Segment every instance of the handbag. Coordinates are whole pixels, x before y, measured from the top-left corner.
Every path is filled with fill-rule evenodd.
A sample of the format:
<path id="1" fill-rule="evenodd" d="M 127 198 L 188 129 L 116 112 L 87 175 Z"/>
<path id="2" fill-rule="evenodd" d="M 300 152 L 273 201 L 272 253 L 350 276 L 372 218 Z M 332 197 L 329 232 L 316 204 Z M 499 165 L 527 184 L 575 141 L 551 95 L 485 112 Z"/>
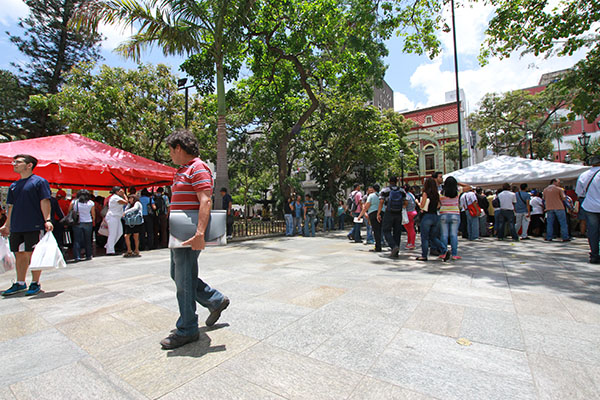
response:
<path id="1" fill-rule="evenodd" d="M 14 254 L 10 251 L 9 242 L 8 238 L 0 236 L 0 274 L 11 270 L 15 268 L 16 264 L 16 260 Z"/>
<path id="2" fill-rule="evenodd" d="M 500 208 L 500 201 L 498 197 L 495 197 L 492 201 L 492 206 L 495 208 Z"/>
<path id="3" fill-rule="evenodd" d="M 109 230 L 107 221 L 104 219 L 103 219 L 98 230 L 98 234 L 104 236 L 108 237 L 109 233 Z"/>
<path id="4" fill-rule="evenodd" d="M 480 216 L 482 211 L 477 202 L 478 201 L 475 201 L 473 202 L 467 206 L 467 209 L 469 213 L 472 217 L 476 217 Z"/>
<path id="5" fill-rule="evenodd" d="M 38 270 L 56 268 L 65 268 L 66 264 L 55 238 L 52 232 L 46 232 L 42 238 L 35 246 L 31 258 L 29 270 L 33 271 Z"/>
<path id="6" fill-rule="evenodd" d="M 74 205 L 64 218 L 62 218 L 59 222 L 60 224 L 71 227 L 72 226 L 77 225 L 79 222 L 78 202 L 77 198 L 74 203 Z"/>
<path id="7" fill-rule="evenodd" d="M 123 215 L 123 219 L 126 225 L 130 226 L 128 227 L 133 227 L 137 225 L 141 225 L 144 221 L 142 212 L 139 208 L 134 211 L 129 213 L 127 213 Z"/>

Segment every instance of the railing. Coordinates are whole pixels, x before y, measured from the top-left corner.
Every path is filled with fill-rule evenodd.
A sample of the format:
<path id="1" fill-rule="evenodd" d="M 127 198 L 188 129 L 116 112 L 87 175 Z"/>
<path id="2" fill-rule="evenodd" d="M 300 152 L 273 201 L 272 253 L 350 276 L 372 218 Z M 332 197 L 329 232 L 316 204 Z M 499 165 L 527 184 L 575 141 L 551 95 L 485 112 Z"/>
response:
<path id="1" fill-rule="evenodd" d="M 268 235 L 285 234 L 285 221 L 281 220 L 264 221 L 250 220 L 240 220 L 234 222 L 233 229 L 233 238 L 238 238 L 258 236 Z"/>

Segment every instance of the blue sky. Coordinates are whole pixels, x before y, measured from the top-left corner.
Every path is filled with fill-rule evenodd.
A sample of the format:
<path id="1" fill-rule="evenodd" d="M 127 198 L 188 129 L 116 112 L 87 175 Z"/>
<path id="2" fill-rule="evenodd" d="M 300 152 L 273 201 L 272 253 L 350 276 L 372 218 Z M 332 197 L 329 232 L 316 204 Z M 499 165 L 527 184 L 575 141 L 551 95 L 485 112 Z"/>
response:
<path id="1" fill-rule="evenodd" d="M 460 85 L 466 94 L 467 105 L 471 111 L 475 109 L 480 98 L 487 92 L 500 92 L 534 86 L 538 83 L 540 76 L 545 73 L 570 67 L 585 55 L 581 51 L 570 57 L 544 59 L 529 55 L 522 58 L 517 55 L 504 60 L 492 59 L 484 68 L 479 65 L 477 59 L 485 28 L 494 9 L 477 3 L 474 7 L 459 8 L 456 13 L 458 54 L 460 71 L 459 76 Z M 440 33 L 439 37 L 443 45 L 442 55 L 432 60 L 425 56 L 402 54 L 402 41 L 396 37 L 387 42 L 390 53 L 386 60 L 388 67 L 385 79 L 395 92 L 395 110 L 414 109 L 444 103 L 444 92 L 454 90 L 454 71 L 451 33 Z M 9 31 L 14 34 L 20 31 L 17 26 L 18 18 L 27 16 L 28 8 L 21 0 L 3 0 L 0 13 L 0 52 L 4 55 L 0 61 L 0 69 L 11 69 L 10 62 L 22 62 L 26 60 L 10 42 L 4 31 Z M 115 27 L 104 27 L 103 32 L 107 39 L 103 42 L 102 53 L 104 57 L 103 63 L 111 66 L 136 67 L 133 62 L 125 60 L 111 51 L 114 47 L 128 36 Z M 174 73 L 179 73 L 178 68 L 183 59 L 175 57 L 164 57 L 157 48 L 142 55 L 142 62 L 157 63 L 161 62 L 171 66 Z"/>

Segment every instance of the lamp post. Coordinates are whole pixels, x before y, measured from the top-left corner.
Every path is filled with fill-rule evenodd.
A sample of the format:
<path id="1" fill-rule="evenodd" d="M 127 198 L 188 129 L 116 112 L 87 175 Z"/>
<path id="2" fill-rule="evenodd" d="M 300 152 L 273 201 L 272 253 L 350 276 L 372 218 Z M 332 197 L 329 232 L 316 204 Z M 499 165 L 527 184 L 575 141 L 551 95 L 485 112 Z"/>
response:
<path id="1" fill-rule="evenodd" d="M 528 131 L 527 134 L 527 138 L 529 141 L 530 159 L 533 159 L 533 150 L 532 146 L 533 138 L 533 133 L 532 131 Z"/>
<path id="2" fill-rule="evenodd" d="M 185 127 L 187 130 L 188 126 L 188 89 L 194 86 L 192 85 L 186 86 L 187 80 L 187 78 L 182 78 L 177 80 L 178 91 L 181 90 L 185 90 Z"/>
<path id="3" fill-rule="evenodd" d="M 401 163 L 401 185 L 404 186 L 404 158 L 405 154 L 403 150 L 399 150 L 399 155 Z"/>
<path id="4" fill-rule="evenodd" d="M 588 134 L 583 130 L 581 134 L 578 136 L 578 140 L 584 151 L 584 165 L 587 165 L 588 153 L 587 148 L 590 142 L 590 135 Z"/>
<path id="5" fill-rule="evenodd" d="M 451 0 L 451 13 L 452 27 L 453 37 L 454 57 L 455 75 L 456 97 L 457 114 L 458 136 L 459 158 L 459 169 L 463 169 L 462 148 L 462 128 L 461 117 L 460 94 L 459 88 L 458 65 L 457 45 L 456 36 L 455 13 L 455 7 L 454 0 Z"/>
<path id="6" fill-rule="evenodd" d="M 568 152 L 566 155 L 565 153 L 564 159 L 563 159 L 565 163 L 569 164 L 571 160 L 571 156 Z"/>

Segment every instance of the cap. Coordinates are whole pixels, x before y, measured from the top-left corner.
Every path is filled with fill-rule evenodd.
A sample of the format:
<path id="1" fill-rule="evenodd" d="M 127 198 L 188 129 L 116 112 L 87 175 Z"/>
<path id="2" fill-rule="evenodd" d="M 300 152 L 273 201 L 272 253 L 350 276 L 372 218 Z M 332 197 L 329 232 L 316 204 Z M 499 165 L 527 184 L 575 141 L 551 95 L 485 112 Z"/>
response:
<path id="1" fill-rule="evenodd" d="M 67 193 L 63 190 L 61 189 L 57 191 L 56 194 L 58 196 L 66 197 Z"/>

